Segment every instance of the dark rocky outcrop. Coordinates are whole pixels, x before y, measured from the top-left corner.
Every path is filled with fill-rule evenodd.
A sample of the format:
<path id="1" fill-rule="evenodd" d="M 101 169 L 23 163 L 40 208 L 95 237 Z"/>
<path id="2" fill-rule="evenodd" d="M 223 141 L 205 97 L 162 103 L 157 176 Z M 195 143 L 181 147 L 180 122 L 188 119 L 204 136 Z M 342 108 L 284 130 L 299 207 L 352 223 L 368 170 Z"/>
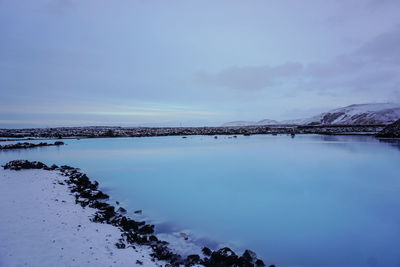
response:
<path id="1" fill-rule="evenodd" d="M 225 247 L 215 251 L 205 247 L 202 250 L 204 257 L 195 254 L 184 257 L 176 253 L 168 247 L 168 242 L 159 240 L 154 234 L 154 225 L 147 224 L 145 221 L 136 221 L 124 215 L 127 211 L 120 206 L 116 211 L 115 207 L 104 201 L 110 197 L 98 189 L 98 181 L 91 182 L 87 175 L 79 171 L 79 169 L 64 165 L 60 167 L 53 165 L 50 167 L 40 162 L 35 161 L 31 162 L 26 160 L 15 160 L 7 163 L 3 167 L 10 170 L 35 169 L 56 170 L 62 173 L 66 178 L 64 181 L 75 196 L 75 202 L 83 207 L 87 206 L 97 210 L 91 220 L 94 222 L 110 224 L 119 228 L 122 232 L 121 237 L 115 244 L 116 248 L 123 249 L 131 247 L 135 248 L 135 244 L 149 246 L 153 251 L 151 255 L 155 260 L 161 260 L 165 261 L 172 266 L 187 266 L 200 265 L 212 267 L 227 267 L 231 266 L 240 267 L 260 267 L 265 266 L 262 260 L 258 259 L 254 252 L 247 250 L 239 257 L 229 248 Z"/>
<path id="2" fill-rule="evenodd" d="M 34 161 L 31 162 L 26 160 L 16 160 L 8 163 L 3 166 L 4 169 L 16 170 L 27 169 L 51 169 L 44 164 L 40 162 Z"/>
<path id="3" fill-rule="evenodd" d="M 206 266 L 211 267 L 237 266 L 238 267 L 264 267 L 265 265 L 263 261 L 257 258 L 257 254 L 249 250 L 245 251 L 241 257 L 237 256 L 230 248 L 227 247 L 219 249 L 218 251 L 211 252 L 210 258 L 205 258 L 201 263 Z M 203 253 L 205 254 L 210 252 L 208 248 L 203 248 Z M 270 267 L 272 266 L 274 265 L 270 265 Z"/>
<path id="4" fill-rule="evenodd" d="M 6 145 L 2 146 L 0 144 L 0 150 L 15 149 L 23 149 L 39 147 L 48 146 L 57 146 L 64 145 L 64 143 L 60 141 L 56 141 L 54 144 L 50 144 L 45 142 L 42 142 L 38 144 L 30 143 L 27 142 L 21 143 L 20 142 L 15 144 Z"/>
<path id="5" fill-rule="evenodd" d="M 400 138 L 400 119 L 387 126 L 381 131 L 376 135 L 377 137 L 388 138 Z"/>

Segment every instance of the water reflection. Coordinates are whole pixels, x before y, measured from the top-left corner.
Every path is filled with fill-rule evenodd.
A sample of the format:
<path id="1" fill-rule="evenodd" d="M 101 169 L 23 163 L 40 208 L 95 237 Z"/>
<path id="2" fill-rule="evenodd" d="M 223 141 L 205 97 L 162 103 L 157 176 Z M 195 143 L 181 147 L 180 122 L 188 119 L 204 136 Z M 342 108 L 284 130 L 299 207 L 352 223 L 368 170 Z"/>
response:
<path id="1" fill-rule="evenodd" d="M 400 150 L 400 139 L 379 139 L 379 142 L 387 144 L 395 148 Z"/>

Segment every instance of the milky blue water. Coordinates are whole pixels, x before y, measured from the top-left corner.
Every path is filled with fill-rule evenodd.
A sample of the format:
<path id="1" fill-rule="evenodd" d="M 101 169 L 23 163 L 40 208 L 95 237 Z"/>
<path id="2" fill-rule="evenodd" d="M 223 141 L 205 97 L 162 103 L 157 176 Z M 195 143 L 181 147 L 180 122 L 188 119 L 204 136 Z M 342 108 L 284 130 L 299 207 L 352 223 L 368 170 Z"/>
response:
<path id="1" fill-rule="evenodd" d="M 175 229 L 190 229 L 196 235 L 217 243 L 226 242 L 240 249 L 249 248 L 255 251 L 266 263 L 287 266 L 400 266 L 400 143 L 380 142 L 372 137 L 300 135 L 295 137 L 258 135 L 248 137 L 240 136 L 236 139 L 221 135 L 217 140 L 210 136 L 168 137 L 65 140 L 66 146 L 0 152 L 1 164 L 13 159 L 39 160 L 49 164 L 66 164 L 80 168 L 94 180 L 98 180 L 103 188 L 130 210 L 142 209 L 144 214 L 159 224 L 159 232 Z"/>

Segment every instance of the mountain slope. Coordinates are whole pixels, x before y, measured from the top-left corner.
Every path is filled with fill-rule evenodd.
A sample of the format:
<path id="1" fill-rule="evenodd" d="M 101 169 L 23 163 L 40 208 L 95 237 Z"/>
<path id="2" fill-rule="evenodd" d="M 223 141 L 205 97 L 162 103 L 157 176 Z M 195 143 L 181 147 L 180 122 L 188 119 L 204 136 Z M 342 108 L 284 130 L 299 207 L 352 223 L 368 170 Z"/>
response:
<path id="1" fill-rule="evenodd" d="M 392 123 L 400 118 L 400 104 L 388 103 L 370 103 L 368 104 L 355 104 L 348 106 L 331 110 L 327 112 L 308 118 L 280 121 L 280 122 L 272 120 L 263 120 L 258 122 L 244 121 L 231 122 L 223 125 L 224 126 L 238 126 L 261 125 L 285 124 L 308 125 L 367 125 L 388 124 Z"/>
<path id="2" fill-rule="evenodd" d="M 253 126 L 270 125 L 274 125 L 279 124 L 279 122 L 274 120 L 266 119 L 256 122 L 254 121 L 236 121 L 228 122 L 223 124 L 222 127 L 226 127 L 243 126 Z"/>
<path id="3" fill-rule="evenodd" d="M 264 119 L 264 120 L 259 121 L 258 120 L 257 125 L 274 125 L 279 124 L 279 122 L 275 120 L 268 119 Z"/>
<path id="4" fill-rule="evenodd" d="M 357 124 L 361 125 L 372 124 L 389 124 L 395 121 L 400 118 L 400 104 L 384 103 L 374 103 L 372 104 L 359 104 L 351 105 L 346 107 L 335 109 L 306 120 L 303 124 L 315 124 L 330 125 L 339 124 L 350 125 Z"/>

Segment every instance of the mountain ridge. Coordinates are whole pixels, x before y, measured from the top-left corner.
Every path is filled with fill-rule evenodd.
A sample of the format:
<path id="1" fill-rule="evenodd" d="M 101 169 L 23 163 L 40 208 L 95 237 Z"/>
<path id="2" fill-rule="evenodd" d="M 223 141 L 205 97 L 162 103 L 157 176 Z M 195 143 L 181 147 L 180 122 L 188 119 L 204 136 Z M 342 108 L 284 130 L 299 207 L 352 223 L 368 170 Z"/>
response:
<path id="1" fill-rule="evenodd" d="M 366 125 L 391 124 L 400 118 L 400 104 L 394 103 L 365 103 L 363 104 L 354 104 L 347 106 L 330 110 L 308 118 L 278 121 L 269 119 L 261 120 L 257 122 L 253 121 L 234 121 L 223 124 L 224 127 L 243 126 L 281 125 L 286 125 L 290 124 L 299 125 Z"/>

